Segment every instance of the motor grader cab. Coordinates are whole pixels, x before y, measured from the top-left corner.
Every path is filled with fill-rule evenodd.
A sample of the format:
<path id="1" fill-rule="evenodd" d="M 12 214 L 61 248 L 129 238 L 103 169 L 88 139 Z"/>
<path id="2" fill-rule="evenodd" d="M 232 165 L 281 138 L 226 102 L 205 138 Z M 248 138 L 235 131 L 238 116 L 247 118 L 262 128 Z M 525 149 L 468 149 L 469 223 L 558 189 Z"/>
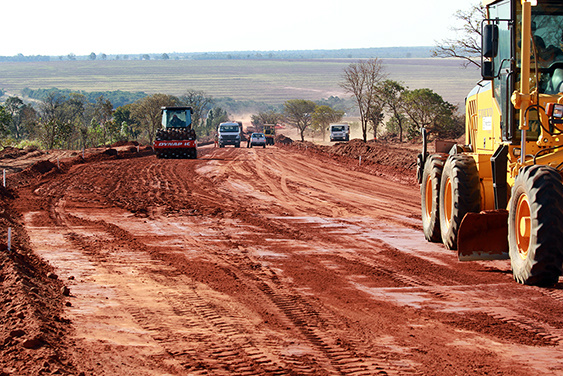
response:
<path id="1" fill-rule="evenodd" d="M 447 153 L 426 153 L 426 133 L 423 129 L 423 152 L 419 157 L 419 181 L 421 185 L 422 219 L 425 238 L 430 241 L 442 241 L 448 249 L 458 249 L 459 260 L 493 259 L 510 258 L 514 278 L 520 283 L 547 286 L 557 283 L 563 267 L 563 186 L 561 176 L 563 167 L 563 2 L 559 0 L 483 0 L 487 16 L 482 25 L 482 81 L 469 94 L 466 100 L 466 145 L 456 145 Z"/>
<path id="2" fill-rule="evenodd" d="M 171 107 L 161 107 L 162 119 L 162 128 L 157 130 L 153 147 L 157 158 L 197 158 L 196 138 L 196 134 L 192 127 L 191 115 L 194 113 L 192 107 L 175 106 Z"/>

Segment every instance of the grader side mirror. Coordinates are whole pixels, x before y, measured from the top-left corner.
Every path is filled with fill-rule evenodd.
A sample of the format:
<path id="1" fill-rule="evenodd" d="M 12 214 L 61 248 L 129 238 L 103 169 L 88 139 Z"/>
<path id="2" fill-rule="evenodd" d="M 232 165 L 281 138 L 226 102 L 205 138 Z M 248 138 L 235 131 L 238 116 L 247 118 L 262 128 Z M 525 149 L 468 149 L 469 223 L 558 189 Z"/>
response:
<path id="1" fill-rule="evenodd" d="M 483 26 L 482 41 L 482 53 L 483 57 L 491 59 L 497 56 L 498 51 L 499 31 L 498 25 L 492 24 L 487 24 Z"/>
<path id="2" fill-rule="evenodd" d="M 482 55 L 481 68 L 482 78 L 485 80 L 491 80 L 496 77 L 494 63 L 493 59 L 497 56 L 498 51 L 499 33 L 498 25 L 492 24 L 483 25 L 482 42 Z"/>
<path id="3" fill-rule="evenodd" d="M 491 80 L 495 78 L 496 76 L 494 73 L 494 65 L 492 61 L 484 61 L 482 62 L 481 71 L 483 80 Z"/>

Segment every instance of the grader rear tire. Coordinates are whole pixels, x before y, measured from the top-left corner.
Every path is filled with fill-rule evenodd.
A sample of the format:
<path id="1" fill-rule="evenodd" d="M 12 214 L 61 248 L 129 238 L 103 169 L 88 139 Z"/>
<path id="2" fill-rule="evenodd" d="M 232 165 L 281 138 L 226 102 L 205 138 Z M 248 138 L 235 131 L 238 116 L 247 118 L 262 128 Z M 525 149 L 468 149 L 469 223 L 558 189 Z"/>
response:
<path id="1" fill-rule="evenodd" d="M 443 242 L 447 249 L 453 250 L 457 249 L 457 234 L 462 220 L 466 213 L 471 212 L 479 212 L 481 203 L 480 192 L 480 181 L 478 172 L 475 161 L 472 157 L 462 154 L 456 154 L 448 157 L 443 169 L 440 187 L 440 201 L 439 209 L 441 236 Z"/>
<path id="2" fill-rule="evenodd" d="M 421 190 L 421 198 L 422 218 L 423 230 L 426 240 L 432 242 L 441 242 L 440 224 L 439 217 L 439 198 L 440 184 L 444 162 L 447 158 L 447 154 L 433 154 L 428 157 L 423 168 Z"/>
<path id="3" fill-rule="evenodd" d="M 509 208 L 508 230 L 509 234 L 509 252 L 514 279 L 522 284 L 542 286 L 551 286 L 558 282 L 559 277 L 563 272 L 563 187 L 560 173 L 552 167 L 540 165 L 534 165 L 522 168 L 514 183 Z"/>

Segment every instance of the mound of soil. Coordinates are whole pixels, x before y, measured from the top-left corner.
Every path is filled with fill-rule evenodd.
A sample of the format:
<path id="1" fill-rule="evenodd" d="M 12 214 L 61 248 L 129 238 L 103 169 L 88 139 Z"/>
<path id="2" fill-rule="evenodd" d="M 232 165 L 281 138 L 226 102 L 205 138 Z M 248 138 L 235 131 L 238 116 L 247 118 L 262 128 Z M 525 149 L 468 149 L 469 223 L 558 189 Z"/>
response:
<path id="1" fill-rule="evenodd" d="M 279 134 L 275 136 L 275 143 L 285 145 L 293 143 L 293 141 L 292 139 L 281 134 Z"/>
<path id="2" fill-rule="evenodd" d="M 298 148 L 303 153 L 315 154 L 320 158 L 325 160 L 330 159 L 332 163 L 343 165 L 352 170 L 365 172 L 409 185 L 414 185 L 418 184 L 416 180 L 416 158 L 419 152 L 411 147 L 403 146 L 383 141 L 377 141 L 373 140 L 366 142 L 359 139 L 354 139 L 348 142 L 339 143 L 329 146 L 316 144 L 309 142 L 292 141 L 283 143 L 279 142 L 280 146 L 287 147 Z"/>
<path id="3" fill-rule="evenodd" d="M 8 147 L 4 147 L 4 149 L 0 151 L 0 159 L 15 159 L 27 154 L 29 152 L 27 150 L 6 146 Z"/>

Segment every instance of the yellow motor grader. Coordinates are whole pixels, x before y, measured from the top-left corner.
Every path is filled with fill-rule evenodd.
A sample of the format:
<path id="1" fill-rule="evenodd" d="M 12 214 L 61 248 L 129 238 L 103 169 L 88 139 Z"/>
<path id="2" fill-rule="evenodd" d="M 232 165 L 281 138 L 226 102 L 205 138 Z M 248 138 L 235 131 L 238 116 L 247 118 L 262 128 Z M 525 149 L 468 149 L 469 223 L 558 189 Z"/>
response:
<path id="1" fill-rule="evenodd" d="M 426 133 L 423 129 L 423 151 L 418 158 L 418 178 L 421 185 L 422 218 L 424 235 L 428 241 L 441 242 L 449 249 L 458 249 L 459 260 L 494 259 L 510 258 L 514 279 L 520 283 L 543 286 L 556 284 L 563 271 L 563 187 L 561 175 L 563 168 L 563 2 L 559 0 L 483 0 L 487 16 L 482 25 L 482 80 L 466 97 L 466 145 L 454 145 L 448 152 L 428 154 Z"/>

